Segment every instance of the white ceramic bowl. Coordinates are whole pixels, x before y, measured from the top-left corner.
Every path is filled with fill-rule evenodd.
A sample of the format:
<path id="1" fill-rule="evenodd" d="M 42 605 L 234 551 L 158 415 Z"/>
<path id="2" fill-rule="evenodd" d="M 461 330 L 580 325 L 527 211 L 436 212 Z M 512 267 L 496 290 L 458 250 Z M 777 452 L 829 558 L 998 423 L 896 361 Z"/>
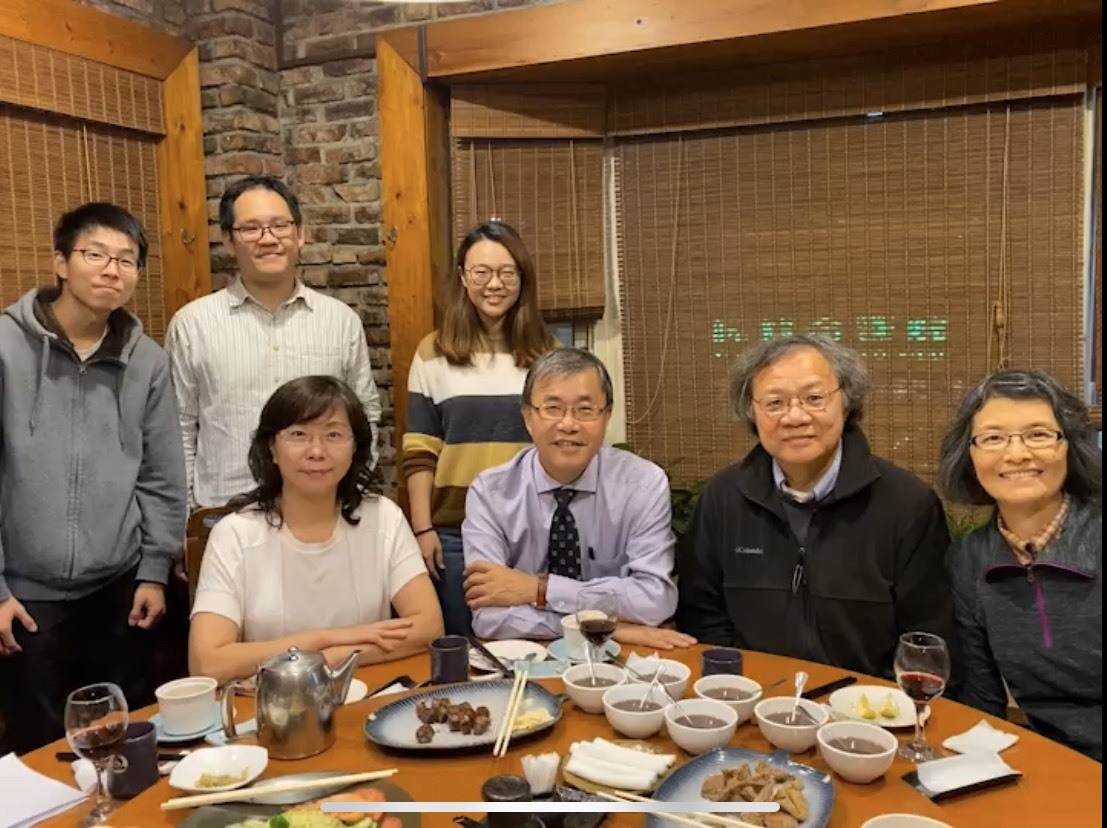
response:
<path id="1" fill-rule="evenodd" d="M 216 713 L 215 699 L 217 682 L 214 678 L 197 676 L 178 679 L 159 686 L 155 692 L 158 703 L 162 729 L 169 735 L 187 735 L 201 732 L 211 727 Z"/>
<path id="2" fill-rule="evenodd" d="M 738 715 L 738 725 L 746 722 L 751 716 L 755 705 L 761 700 L 762 692 L 762 686 L 757 682 L 744 676 L 728 674 L 716 674 L 701 678 L 694 683 L 693 689 L 697 698 L 711 698 L 705 691 L 721 688 L 732 688 L 752 694 L 749 698 L 738 700 L 718 700 L 731 707 Z"/>
<path id="3" fill-rule="evenodd" d="M 910 814 L 885 814 L 873 818 L 863 823 L 862 828 L 952 828 L 947 824 L 928 817 Z"/>
<path id="4" fill-rule="evenodd" d="M 173 769 L 169 778 L 169 784 L 178 789 L 194 793 L 212 793 L 233 790 L 249 784 L 258 778 L 265 769 L 268 762 L 268 751 L 263 747 L 247 745 L 230 745 L 221 747 L 200 748 L 186 755 Z M 228 785 L 201 787 L 198 783 L 204 773 L 216 775 L 232 775 L 240 778 Z"/>
<path id="5" fill-rule="evenodd" d="M 769 742 L 778 748 L 793 753 L 802 753 L 815 745 L 817 730 L 829 720 L 829 714 L 822 706 L 813 702 L 801 699 L 799 705 L 815 719 L 813 724 L 787 725 L 770 721 L 765 717 L 774 713 L 790 712 L 794 703 L 792 698 L 787 696 L 764 699 L 755 705 L 754 716 L 762 733 Z"/>
<path id="6" fill-rule="evenodd" d="M 898 746 L 898 739 L 886 729 L 867 723 L 845 721 L 826 724 L 817 731 L 816 737 L 820 753 L 830 768 L 849 783 L 866 784 L 884 775 L 893 762 Z M 835 739 L 863 739 L 884 748 L 880 754 L 861 754 L 849 752 L 833 747 L 829 743 Z"/>
<path id="7" fill-rule="evenodd" d="M 659 659 L 657 665 L 662 675 L 673 676 L 676 680 L 664 684 L 676 700 L 682 699 L 686 692 L 691 674 L 690 668 L 682 662 L 669 659 Z M 628 683 L 648 683 L 653 677 L 652 673 L 648 674 L 634 665 L 628 664 Z M 644 677 L 639 679 L 638 675 Z M 638 670 L 637 675 L 634 670 Z"/>
<path id="8" fill-rule="evenodd" d="M 580 709 L 589 713 L 603 713 L 603 697 L 608 690 L 624 684 L 627 678 L 625 671 L 613 665 L 600 663 L 593 665 L 596 677 L 614 680 L 616 684 L 599 687 L 588 687 L 577 683 L 588 679 L 592 674 L 588 664 L 572 666 L 563 673 L 562 678 L 567 693 Z"/>
<path id="9" fill-rule="evenodd" d="M 623 701 L 631 700 L 636 702 L 642 698 L 648 688 L 640 684 L 627 683 L 607 690 L 603 697 L 603 709 L 608 721 L 614 729 L 626 737 L 634 739 L 644 739 L 659 732 L 663 723 L 665 710 L 672 702 L 662 688 L 656 686 L 649 688 L 648 700 L 655 702 L 660 705 L 660 709 L 649 711 L 629 711 L 615 708 L 614 704 Z"/>
<path id="10" fill-rule="evenodd" d="M 738 713 L 728 705 L 720 701 L 708 699 L 692 699 L 683 701 L 679 705 L 671 704 L 665 711 L 665 725 L 670 736 L 677 745 L 690 754 L 696 755 L 727 745 L 734 734 L 738 723 Z M 723 721 L 723 726 L 711 728 L 691 727 L 676 723 L 681 717 L 695 715 L 708 715 Z"/>

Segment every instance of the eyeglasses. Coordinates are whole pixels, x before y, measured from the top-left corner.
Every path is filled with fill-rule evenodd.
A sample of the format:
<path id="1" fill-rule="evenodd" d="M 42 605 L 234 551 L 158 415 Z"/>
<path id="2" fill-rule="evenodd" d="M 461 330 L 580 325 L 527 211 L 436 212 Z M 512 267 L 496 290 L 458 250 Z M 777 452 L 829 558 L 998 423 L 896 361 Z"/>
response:
<path id="1" fill-rule="evenodd" d="M 292 220 L 280 220 L 264 225 L 249 224 L 231 228 L 237 232 L 242 240 L 248 242 L 259 242 L 267 230 L 275 239 L 281 240 L 291 236 L 296 225 Z"/>
<path id="2" fill-rule="evenodd" d="M 514 287 L 520 282 L 520 274 L 515 266 L 504 266 L 497 268 L 479 265 L 467 269 L 463 271 L 474 285 L 482 287 L 489 283 L 493 275 L 497 275 L 504 287 Z"/>
<path id="3" fill-rule="evenodd" d="M 809 413 L 821 412 L 826 410 L 833 395 L 841 389 L 839 387 L 827 392 L 816 391 L 807 393 L 801 396 L 789 398 L 781 396 L 770 396 L 754 400 L 767 416 L 778 418 L 783 416 L 792 409 L 793 404 L 798 404 L 801 409 Z"/>
<path id="4" fill-rule="evenodd" d="M 137 273 L 139 269 L 139 262 L 133 257 L 124 255 L 120 257 L 112 256 L 100 250 L 92 248 L 82 248 L 74 251 L 79 252 L 86 263 L 101 270 L 106 269 L 110 262 L 115 261 L 119 272 L 130 275 Z"/>
<path id="5" fill-rule="evenodd" d="M 297 427 L 292 427 L 281 430 L 278 434 L 288 444 L 299 447 L 309 446 L 318 435 L 323 445 L 334 448 L 347 446 L 354 441 L 353 433 L 340 429 L 332 429 L 322 433 L 313 432 Z"/>
<path id="6" fill-rule="evenodd" d="M 567 412 L 571 412 L 574 419 L 580 422 L 593 422 L 597 420 L 608 410 L 607 406 L 600 408 L 590 405 L 567 406 L 556 403 L 545 403 L 538 406 L 528 404 L 542 419 L 550 421 L 561 421 Z"/>
<path id="7" fill-rule="evenodd" d="M 984 451 L 998 452 L 1007 448 L 1013 438 L 1017 437 L 1028 450 L 1040 450 L 1053 448 L 1064 439 L 1064 434 L 1060 431 L 1038 428 L 1021 432 L 1011 433 L 991 432 L 973 436 L 970 441 L 975 447 Z"/>

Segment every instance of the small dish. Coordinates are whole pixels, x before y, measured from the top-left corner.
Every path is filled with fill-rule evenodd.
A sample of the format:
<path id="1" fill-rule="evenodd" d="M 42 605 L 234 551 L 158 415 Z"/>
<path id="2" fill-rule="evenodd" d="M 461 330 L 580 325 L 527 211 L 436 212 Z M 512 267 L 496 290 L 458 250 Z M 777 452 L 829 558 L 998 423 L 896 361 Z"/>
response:
<path id="1" fill-rule="evenodd" d="M 887 728 L 899 728 L 914 727 L 916 712 L 915 704 L 903 691 L 896 687 L 881 685 L 852 685 L 835 691 L 829 696 L 828 703 L 834 712 L 845 718 Z M 863 695 L 874 713 L 874 718 L 865 718 L 858 710 Z M 896 715 L 892 716 L 882 715 L 882 710 L 889 702 Z"/>
<path id="2" fill-rule="evenodd" d="M 201 748 L 186 755 L 174 768 L 169 778 L 169 784 L 177 789 L 195 794 L 215 793 L 233 790 L 249 785 L 259 777 L 268 765 L 268 751 L 263 747 L 247 745 L 231 745 L 222 747 Z M 202 786 L 198 783 L 205 774 L 236 777 L 234 782 L 216 786 Z"/>
<path id="3" fill-rule="evenodd" d="M 513 639 L 485 642 L 485 648 L 495 656 L 512 664 L 517 661 L 522 661 L 533 655 L 532 664 L 543 661 L 548 657 L 547 649 L 543 645 L 530 641 Z M 474 648 L 469 651 L 469 661 L 471 669 L 482 672 L 502 672 L 500 665 L 490 664 L 480 651 Z"/>
<path id="4" fill-rule="evenodd" d="M 692 699 L 669 705 L 664 711 L 664 722 L 669 735 L 676 744 L 689 754 L 697 755 L 726 746 L 734 735 L 738 722 L 738 714 L 733 708 L 723 702 L 709 699 Z M 709 716 L 722 721 L 721 725 L 714 727 L 700 727 L 680 724 L 679 719 L 701 715 Z"/>
<path id="5" fill-rule="evenodd" d="M 582 659 L 569 658 L 567 650 L 567 645 L 562 637 L 551 642 L 547 647 L 548 657 L 559 661 L 571 663 L 582 663 L 586 660 Z M 611 656 L 617 656 L 621 652 L 621 648 L 619 644 L 613 640 L 609 640 L 603 648 L 604 660 L 607 660 Z"/>
<path id="6" fill-rule="evenodd" d="M 867 784 L 884 775 L 892 764 L 899 744 L 896 736 L 887 730 L 871 724 L 852 721 L 831 722 L 818 730 L 816 735 L 819 751 L 827 765 L 847 782 L 858 784 Z M 873 743 L 882 749 L 879 753 L 860 754 L 832 746 L 830 741 L 858 739 Z"/>
<path id="7" fill-rule="evenodd" d="M 211 709 L 211 718 L 208 725 L 194 733 L 178 734 L 171 734 L 166 732 L 161 716 L 158 712 L 151 716 L 149 720 L 155 727 L 156 739 L 159 744 L 174 744 L 200 740 L 209 734 L 222 730 L 219 707 L 214 704 Z"/>

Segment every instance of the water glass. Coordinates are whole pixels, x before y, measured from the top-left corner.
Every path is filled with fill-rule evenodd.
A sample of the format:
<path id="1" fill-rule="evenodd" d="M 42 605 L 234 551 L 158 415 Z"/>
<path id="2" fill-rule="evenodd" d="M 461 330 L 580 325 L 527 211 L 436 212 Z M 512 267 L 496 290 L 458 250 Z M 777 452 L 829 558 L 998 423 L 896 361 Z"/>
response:
<path id="1" fill-rule="evenodd" d="M 702 651 L 701 659 L 701 676 L 718 675 L 743 675 L 743 657 L 740 650 L 732 648 L 713 648 Z"/>
<path id="2" fill-rule="evenodd" d="M 464 636 L 445 636 L 431 641 L 430 648 L 431 667 L 430 674 L 430 683 L 435 685 L 464 682 L 468 680 L 469 664 L 469 642 Z"/>

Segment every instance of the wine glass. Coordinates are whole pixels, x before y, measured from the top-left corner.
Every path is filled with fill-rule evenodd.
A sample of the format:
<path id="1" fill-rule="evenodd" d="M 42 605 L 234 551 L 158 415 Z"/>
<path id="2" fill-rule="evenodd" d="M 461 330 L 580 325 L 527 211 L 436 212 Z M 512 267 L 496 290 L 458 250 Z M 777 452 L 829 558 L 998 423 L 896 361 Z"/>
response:
<path id="1" fill-rule="evenodd" d="M 618 597 L 614 590 L 609 588 L 582 588 L 578 594 L 577 601 L 577 620 L 581 634 L 585 641 L 585 650 L 593 686 L 595 686 L 594 663 L 603 660 L 604 647 L 615 631 L 618 620 Z"/>
<path id="2" fill-rule="evenodd" d="M 115 804 L 106 791 L 104 775 L 109 765 L 121 770 L 125 769 L 125 758 L 117 755 L 123 743 L 129 719 L 127 701 L 120 687 L 112 683 L 98 683 L 79 688 L 68 695 L 66 703 L 64 719 L 67 740 L 75 754 L 92 762 L 95 768 L 97 785 L 96 800 L 91 810 L 80 823 L 81 827 L 100 825 L 105 817 L 114 809 Z"/>
<path id="3" fill-rule="evenodd" d="M 940 758 L 941 754 L 927 744 L 925 736 L 925 714 L 931 701 L 943 693 L 950 674 L 950 657 L 946 642 L 940 636 L 923 632 L 909 632 L 900 636 L 894 659 L 894 667 L 897 683 L 906 695 L 912 699 L 916 708 L 915 733 L 912 741 L 899 747 L 898 755 L 911 761 L 918 763 Z"/>

